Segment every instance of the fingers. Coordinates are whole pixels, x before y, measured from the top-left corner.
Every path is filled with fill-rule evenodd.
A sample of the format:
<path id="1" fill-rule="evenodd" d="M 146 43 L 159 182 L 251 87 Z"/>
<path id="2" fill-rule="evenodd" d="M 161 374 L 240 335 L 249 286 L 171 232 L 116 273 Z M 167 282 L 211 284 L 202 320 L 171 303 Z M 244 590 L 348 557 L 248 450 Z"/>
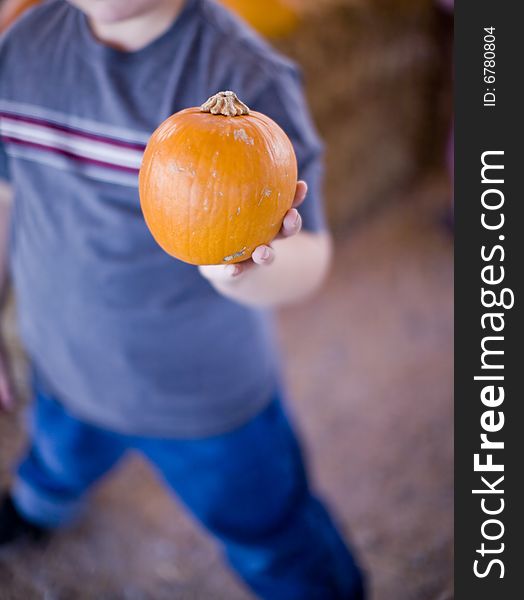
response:
<path id="1" fill-rule="evenodd" d="M 199 270 L 202 276 L 212 282 L 218 283 L 232 281 L 236 279 L 243 274 L 256 265 L 266 266 L 271 264 L 274 261 L 275 255 L 274 249 L 267 245 L 261 245 L 256 248 L 252 254 L 251 259 L 243 261 L 239 263 L 228 265 L 213 265 L 199 266 Z"/>
<path id="2" fill-rule="evenodd" d="M 300 180 L 297 183 L 294 199 L 291 207 L 296 208 L 302 204 L 306 197 L 307 193 L 308 187 L 305 181 Z"/>
<path id="3" fill-rule="evenodd" d="M 202 276 L 212 282 L 226 282 L 234 280 L 237 278 L 253 265 L 252 260 L 247 260 L 240 263 L 228 265 L 213 265 L 199 266 L 199 270 Z"/>
<path id="4" fill-rule="evenodd" d="M 302 225 L 302 220 L 297 208 L 297 207 L 301 205 L 307 194 L 307 184 L 303 181 L 298 181 L 292 207 L 286 214 L 283 221 L 281 229 L 279 233 L 279 237 L 291 237 L 298 234 L 300 232 Z"/>
<path id="5" fill-rule="evenodd" d="M 211 281 L 215 281 L 217 282 L 230 280 L 238 274 L 238 271 L 236 265 L 206 265 L 204 266 L 199 266 L 199 270 L 202 276 Z"/>
<path id="6" fill-rule="evenodd" d="M 286 214 L 284 218 L 280 232 L 280 237 L 290 237 L 298 234 L 302 227 L 302 221 L 301 217 L 296 208 L 291 208 Z"/>
<path id="7" fill-rule="evenodd" d="M 275 258 L 275 254 L 274 249 L 267 245 L 261 245 L 256 248 L 253 253 L 251 258 L 254 263 L 260 265 L 268 265 L 272 264 Z"/>

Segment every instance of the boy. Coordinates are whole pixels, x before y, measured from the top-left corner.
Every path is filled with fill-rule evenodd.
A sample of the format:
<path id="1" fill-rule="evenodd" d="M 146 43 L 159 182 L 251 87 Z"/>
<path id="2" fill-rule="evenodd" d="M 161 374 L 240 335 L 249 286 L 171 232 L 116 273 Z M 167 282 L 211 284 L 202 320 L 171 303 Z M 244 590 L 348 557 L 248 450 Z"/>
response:
<path id="1" fill-rule="evenodd" d="M 295 68 L 222 8 L 208 0 L 52 0 L 26 14 L 3 38 L 0 53 L 0 175 L 11 182 L 14 190 L 9 249 L 10 269 L 17 297 L 21 336 L 32 365 L 35 404 L 31 444 L 0 511 L 0 544 L 25 536 L 38 537 L 76 517 L 87 490 L 131 448 L 139 450 L 159 469 L 168 485 L 223 546 L 230 564 L 258 596 L 269 599 L 361 599 L 363 595 L 360 572 L 325 510 L 309 489 L 296 439 L 281 406 L 278 371 L 267 314 L 260 309 L 296 300 L 318 286 L 329 263 L 330 241 L 324 226 L 320 201 L 320 145 L 307 113 Z M 251 261 L 235 266 L 193 267 L 168 257 L 154 243 L 141 218 L 136 186 L 138 169 L 145 142 L 159 123 L 176 110 L 201 104 L 209 95 L 230 88 L 253 109 L 264 112 L 281 124 L 295 145 L 301 177 L 309 183 L 309 197 L 300 210 L 290 209 L 283 222 L 280 239 L 256 250 Z M 0 353 L 0 402 L 9 409 L 13 401 L 4 351 Z M 294 203 L 298 206 L 306 196 L 306 184 L 299 182 Z"/>

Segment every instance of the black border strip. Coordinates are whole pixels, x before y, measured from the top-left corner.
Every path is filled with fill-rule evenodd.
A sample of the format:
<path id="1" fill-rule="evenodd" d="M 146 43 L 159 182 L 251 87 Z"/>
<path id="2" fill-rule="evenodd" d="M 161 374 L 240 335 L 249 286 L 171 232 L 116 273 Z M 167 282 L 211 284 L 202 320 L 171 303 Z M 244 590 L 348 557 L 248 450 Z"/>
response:
<path id="1" fill-rule="evenodd" d="M 455 6 L 455 206 L 456 215 L 455 287 L 455 597 L 459 600 L 510 599 L 523 596 L 519 580 L 524 573 L 524 532 L 521 514 L 524 509 L 524 417 L 524 342 L 523 310 L 524 294 L 524 85 L 521 74 L 524 55 L 524 25 L 519 15 L 522 3 L 508 0 L 458 0 Z M 495 27 L 495 83 L 484 81 L 484 27 Z M 514 308 L 482 306 L 481 287 L 494 293 L 484 295 L 484 303 L 488 305 L 495 296 L 509 306 L 514 295 Z M 505 471 L 474 470 L 475 453 L 479 462 L 485 464 L 491 460 Z M 504 166 L 501 170 L 488 169 L 483 173 L 488 181 L 482 182 L 482 154 L 496 151 L 504 154 L 484 154 L 485 162 Z M 481 449 L 483 432 L 492 443 L 503 442 L 504 448 Z M 484 106 L 484 95 L 490 88 L 495 90 L 495 106 Z M 485 203 L 495 206 L 497 198 L 504 201 L 499 209 L 487 209 L 481 205 L 483 192 Z M 486 267 L 484 279 L 498 280 L 504 268 L 504 280 L 496 284 L 482 281 L 482 270 Z M 501 228 L 489 230 L 482 225 L 482 213 L 487 224 L 493 226 L 505 220 Z M 482 361 L 482 343 L 485 349 L 504 352 L 484 355 L 484 369 Z M 504 378 L 474 380 L 476 376 Z M 484 315 L 495 313 L 501 316 L 489 318 Z M 494 386 L 491 396 L 489 386 Z"/>

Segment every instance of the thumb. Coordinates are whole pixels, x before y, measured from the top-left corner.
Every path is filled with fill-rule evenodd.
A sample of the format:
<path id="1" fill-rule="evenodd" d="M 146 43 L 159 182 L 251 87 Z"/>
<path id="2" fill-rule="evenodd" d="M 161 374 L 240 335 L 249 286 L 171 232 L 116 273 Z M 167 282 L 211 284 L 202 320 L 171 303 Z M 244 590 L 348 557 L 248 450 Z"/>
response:
<path id="1" fill-rule="evenodd" d="M 207 265 L 198 267 L 201 275 L 212 282 L 224 282 L 232 280 L 233 278 L 237 276 L 239 269 L 235 263 L 230 265 Z"/>

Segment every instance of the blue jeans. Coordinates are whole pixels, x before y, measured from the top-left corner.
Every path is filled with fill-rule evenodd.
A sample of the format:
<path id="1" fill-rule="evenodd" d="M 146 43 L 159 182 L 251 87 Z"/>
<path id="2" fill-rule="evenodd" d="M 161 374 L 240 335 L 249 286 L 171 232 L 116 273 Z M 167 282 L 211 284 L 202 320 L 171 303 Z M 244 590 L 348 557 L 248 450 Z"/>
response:
<path id="1" fill-rule="evenodd" d="M 169 487 L 208 531 L 221 542 L 230 565 L 259 597 L 269 600 L 360 600 L 364 597 L 360 571 L 323 505 L 310 491 L 298 442 L 277 396 L 261 413 L 245 425 L 226 434 L 200 439 L 168 439 L 122 435 L 81 421 L 69 414 L 58 401 L 38 392 L 34 408 L 33 429 L 30 448 L 17 473 L 12 492 L 17 509 L 30 521 L 48 527 L 57 527 L 74 518 L 81 510 L 86 491 L 130 449 L 139 451 L 156 467 Z"/>

